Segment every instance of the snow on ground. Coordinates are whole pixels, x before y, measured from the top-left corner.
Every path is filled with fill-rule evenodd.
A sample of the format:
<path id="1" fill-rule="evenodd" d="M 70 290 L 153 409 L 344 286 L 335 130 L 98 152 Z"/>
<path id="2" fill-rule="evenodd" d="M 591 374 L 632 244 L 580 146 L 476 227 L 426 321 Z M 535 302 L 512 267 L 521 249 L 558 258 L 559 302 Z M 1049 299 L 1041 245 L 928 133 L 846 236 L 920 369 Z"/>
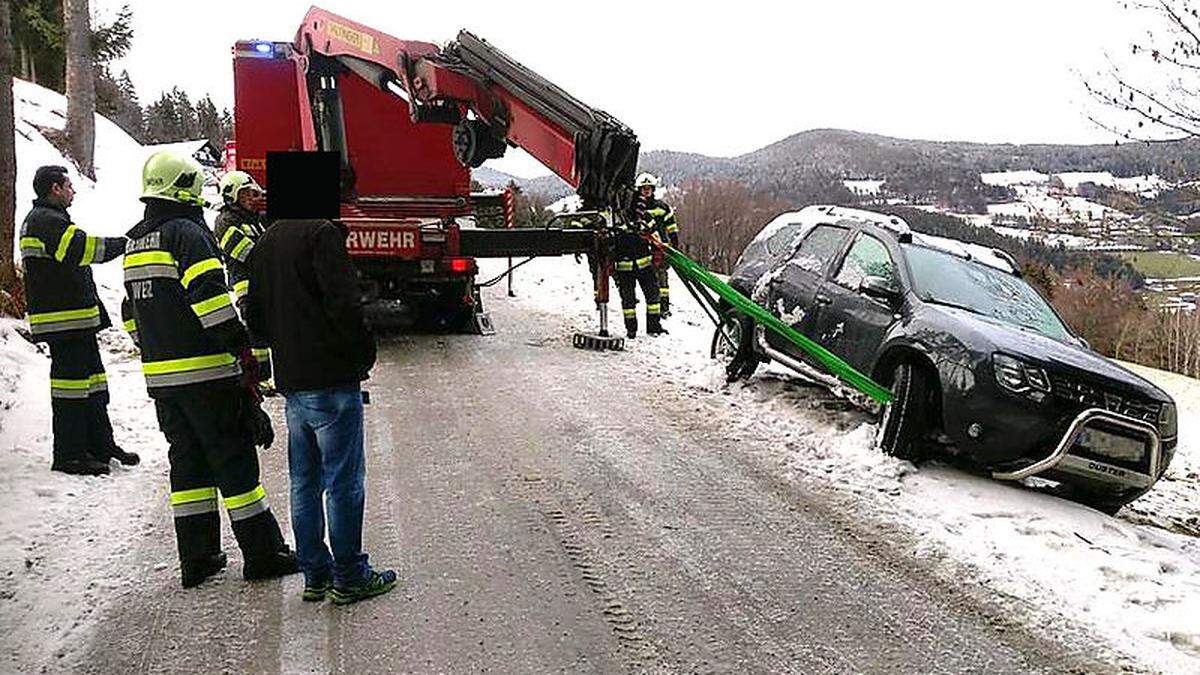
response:
<path id="1" fill-rule="evenodd" d="M 110 414 L 118 444 L 141 455 L 142 465 L 127 469 L 114 464 L 111 476 L 92 478 L 69 476 L 49 471 L 51 449 L 48 351 L 27 342 L 17 331 L 24 321 L 0 320 L 0 510 L 5 514 L 0 532 L 0 634 L 7 636 L 0 652 L 0 672 L 16 672 L 14 664 L 53 663 L 83 641 L 98 606 L 121 594 L 114 579 L 138 577 L 136 569 L 120 576 L 113 571 L 124 565 L 144 566 L 147 562 L 126 558 L 140 537 L 153 534 L 144 523 L 154 515 L 145 511 L 148 495 L 161 493 L 166 508 L 166 451 L 130 340 L 118 327 L 99 334 L 110 387 Z M 148 151 L 106 119 L 96 116 L 96 183 L 70 172 L 78 194 L 70 211 L 76 224 L 93 235 L 121 235 L 140 218 L 140 169 Z M 37 128 L 62 128 L 66 102 L 62 96 L 23 81 L 14 82 L 16 134 L 18 218 L 23 218 L 33 198 L 32 179 L 36 168 L 44 163 L 71 166 Z M 118 325 L 122 284 L 120 260 L 92 267 L 100 295 L 112 320 Z"/>
<path id="2" fill-rule="evenodd" d="M 844 180 L 843 183 L 853 194 L 861 196 L 877 196 L 881 191 L 882 187 L 886 181 L 884 180 L 873 180 L 865 179 L 863 180 Z"/>
<path id="3" fill-rule="evenodd" d="M 983 184 L 996 186 L 1009 187 L 1019 185 L 1046 184 L 1050 175 L 1032 170 L 1024 170 L 1022 171 L 1013 171 L 982 173 L 980 177 Z"/>
<path id="4" fill-rule="evenodd" d="M 672 281 L 672 316 L 665 322 L 671 334 L 657 338 L 640 337 L 628 343 L 626 357 L 640 360 L 659 377 L 670 379 L 714 401 L 745 434 L 777 440 L 780 470 L 797 481 L 817 481 L 858 498 L 863 517 L 878 518 L 912 532 L 920 543 L 916 554 L 949 583 L 983 586 L 996 600 L 1048 631 L 1067 629 L 1099 637 L 1114 648 L 1113 661 L 1130 668 L 1179 673 L 1200 671 L 1200 542 L 1197 519 L 1200 498 L 1200 381 L 1138 369 L 1175 396 L 1180 405 L 1181 445 L 1174 463 L 1156 490 L 1114 518 L 1054 495 L 1048 484 L 1031 478 L 1027 485 L 1001 482 L 937 461 L 918 466 L 881 455 L 873 449 L 874 425 L 869 415 L 829 397 L 806 380 L 778 366 L 763 367 L 746 383 L 726 385 L 723 369 L 709 358 L 712 325 L 677 280 Z M 516 301 L 562 316 L 572 330 L 595 330 L 587 267 L 565 258 L 536 260 L 515 273 Z M 610 323 L 619 327 L 619 306 L 609 306 Z M 498 261 L 484 261 L 485 272 L 501 272 Z"/>

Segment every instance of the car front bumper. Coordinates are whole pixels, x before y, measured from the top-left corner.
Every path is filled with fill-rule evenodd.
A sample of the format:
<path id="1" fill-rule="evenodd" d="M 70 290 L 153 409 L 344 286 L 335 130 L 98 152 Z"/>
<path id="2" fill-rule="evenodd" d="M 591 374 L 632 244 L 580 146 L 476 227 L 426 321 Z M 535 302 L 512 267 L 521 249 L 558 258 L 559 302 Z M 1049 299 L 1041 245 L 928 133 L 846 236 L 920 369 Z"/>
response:
<path id="1" fill-rule="evenodd" d="M 1090 408 L 1079 413 L 1069 425 L 1057 443 L 1048 454 L 1021 467 L 992 472 L 995 478 L 1005 480 L 1019 480 L 1033 476 L 1043 476 L 1055 479 L 1086 483 L 1118 490 L 1136 489 L 1143 490 L 1150 488 L 1160 475 L 1163 458 L 1163 442 L 1156 427 L 1146 422 L 1098 408 Z M 1081 436 L 1090 429 L 1105 433 L 1117 432 L 1121 436 L 1142 441 L 1146 452 L 1135 468 L 1126 462 L 1121 465 L 1091 452 L 1080 445 Z"/>

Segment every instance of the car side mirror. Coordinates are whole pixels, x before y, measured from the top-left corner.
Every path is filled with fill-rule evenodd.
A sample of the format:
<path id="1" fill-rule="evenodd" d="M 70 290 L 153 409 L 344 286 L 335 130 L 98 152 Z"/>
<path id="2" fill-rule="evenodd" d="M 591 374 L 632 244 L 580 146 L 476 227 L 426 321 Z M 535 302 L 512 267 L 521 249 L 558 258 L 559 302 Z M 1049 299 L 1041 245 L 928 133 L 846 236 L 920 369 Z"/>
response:
<path id="1" fill-rule="evenodd" d="M 864 277 L 860 283 L 859 291 L 867 296 L 879 299 L 889 303 L 892 303 L 899 299 L 900 295 L 899 291 L 892 282 L 883 277 L 871 275 Z"/>

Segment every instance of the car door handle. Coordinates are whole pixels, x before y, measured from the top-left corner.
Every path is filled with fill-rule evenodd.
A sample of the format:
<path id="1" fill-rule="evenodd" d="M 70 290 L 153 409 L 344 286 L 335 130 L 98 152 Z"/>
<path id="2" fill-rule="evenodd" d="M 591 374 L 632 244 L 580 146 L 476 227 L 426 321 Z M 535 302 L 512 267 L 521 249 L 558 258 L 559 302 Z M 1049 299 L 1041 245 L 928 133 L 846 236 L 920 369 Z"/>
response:
<path id="1" fill-rule="evenodd" d="M 814 299 L 816 304 L 821 305 L 829 305 L 832 301 L 830 297 L 823 295 L 817 294 Z"/>

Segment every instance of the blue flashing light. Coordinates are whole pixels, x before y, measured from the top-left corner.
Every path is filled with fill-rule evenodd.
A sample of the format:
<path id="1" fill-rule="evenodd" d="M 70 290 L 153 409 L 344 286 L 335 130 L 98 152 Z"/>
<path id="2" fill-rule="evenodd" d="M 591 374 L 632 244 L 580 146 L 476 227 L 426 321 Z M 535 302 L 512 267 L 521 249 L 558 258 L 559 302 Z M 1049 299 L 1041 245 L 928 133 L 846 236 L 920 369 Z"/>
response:
<path id="1" fill-rule="evenodd" d="M 260 42 L 255 44 L 254 49 L 258 52 L 264 54 L 270 54 L 273 50 L 273 45 L 269 43 L 264 42 Z"/>

